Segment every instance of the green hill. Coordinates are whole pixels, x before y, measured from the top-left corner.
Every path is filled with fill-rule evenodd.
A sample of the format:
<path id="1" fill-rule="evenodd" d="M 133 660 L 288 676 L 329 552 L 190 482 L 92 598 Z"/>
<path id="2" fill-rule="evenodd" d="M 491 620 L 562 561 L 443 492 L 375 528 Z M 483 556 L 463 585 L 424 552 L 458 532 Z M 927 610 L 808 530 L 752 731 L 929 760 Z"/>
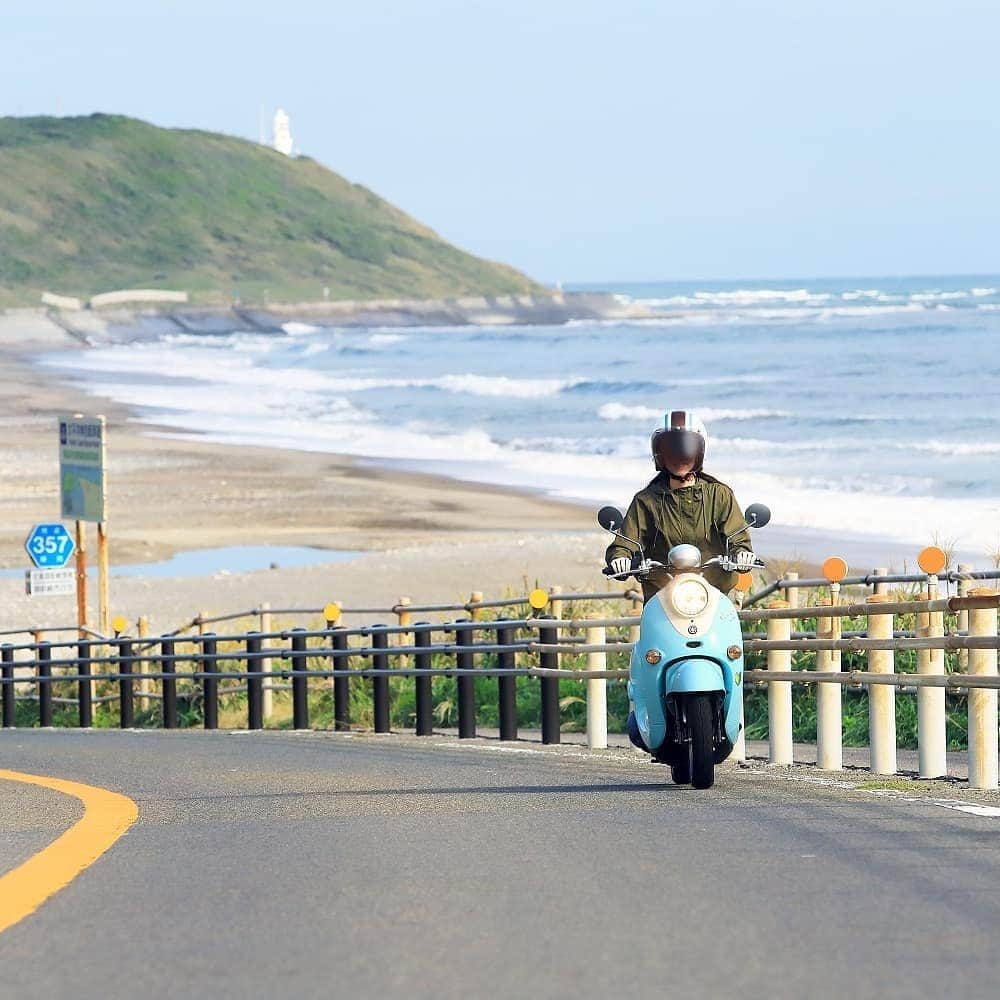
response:
<path id="1" fill-rule="evenodd" d="M 84 297 L 103 291 L 134 286 L 188 290 L 196 302 L 229 302 L 236 296 L 247 302 L 319 300 L 327 287 L 331 298 L 441 297 L 538 291 L 536 285 L 519 271 L 462 252 L 361 185 L 351 183 L 307 157 L 293 159 L 246 140 L 201 131 L 164 129 L 130 118 L 99 114 L 78 118 L 0 118 L 0 305 L 37 304 L 42 290 Z"/>

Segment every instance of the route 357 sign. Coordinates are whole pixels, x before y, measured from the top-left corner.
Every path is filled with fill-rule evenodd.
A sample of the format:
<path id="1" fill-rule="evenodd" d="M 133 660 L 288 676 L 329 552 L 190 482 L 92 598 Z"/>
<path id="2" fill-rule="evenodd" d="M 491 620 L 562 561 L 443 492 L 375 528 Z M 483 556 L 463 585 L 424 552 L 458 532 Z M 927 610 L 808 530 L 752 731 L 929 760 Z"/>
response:
<path id="1" fill-rule="evenodd" d="M 25 543 L 25 548 L 37 568 L 61 568 L 65 566 L 75 551 L 75 542 L 62 523 L 45 523 L 34 526 Z"/>

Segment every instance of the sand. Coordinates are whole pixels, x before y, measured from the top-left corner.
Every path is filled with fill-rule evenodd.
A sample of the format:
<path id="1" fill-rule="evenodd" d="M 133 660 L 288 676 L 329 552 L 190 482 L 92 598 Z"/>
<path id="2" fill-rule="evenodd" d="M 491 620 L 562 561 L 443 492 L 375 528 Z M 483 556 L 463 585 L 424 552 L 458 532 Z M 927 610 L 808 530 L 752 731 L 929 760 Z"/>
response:
<path id="1" fill-rule="evenodd" d="M 113 578 L 110 609 L 132 622 L 144 614 L 155 632 L 173 629 L 201 612 L 217 614 L 253 608 L 265 600 L 277 607 L 320 607 L 333 599 L 352 607 L 390 607 L 404 594 L 417 603 L 464 601 L 476 589 L 492 598 L 537 585 L 589 591 L 623 590 L 600 575 L 607 536 L 596 528 L 592 509 L 521 492 L 383 468 L 336 455 L 228 445 L 164 436 L 165 430 L 139 423 L 124 407 L 64 385 L 32 363 L 41 351 L 83 346 L 47 321 L 7 315 L 0 324 L 0 453 L 4 471 L 0 486 L 0 568 L 28 568 L 23 542 L 34 522 L 59 519 L 56 416 L 65 412 L 104 413 L 109 421 L 109 530 L 113 563 L 147 563 L 166 559 L 177 551 L 228 545 L 300 545 L 359 552 L 349 561 L 316 566 L 183 578 Z M 72 597 L 26 597 L 22 579 L 0 579 L 0 629 L 70 625 L 76 621 Z M 797 567 L 805 571 L 835 548 L 831 537 L 775 528 L 757 538 L 776 571 Z M 880 564 L 903 566 L 904 553 L 886 550 Z M 96 606 L 96 589 L 91 579 L 90 606 Z"/>

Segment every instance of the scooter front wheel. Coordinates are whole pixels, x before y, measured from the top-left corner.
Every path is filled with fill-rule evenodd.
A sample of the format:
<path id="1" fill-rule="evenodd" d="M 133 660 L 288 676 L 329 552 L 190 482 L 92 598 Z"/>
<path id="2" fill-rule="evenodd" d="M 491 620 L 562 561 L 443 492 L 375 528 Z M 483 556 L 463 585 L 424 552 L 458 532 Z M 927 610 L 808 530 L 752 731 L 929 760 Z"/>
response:
<path id="1" fill-rule="evenodd" d="M 714 733 L 712 697 L 707 694 L 697 694 L 689 697 L 687 704 L 687 720 L 691 743 L 690 753 L 691 759 L 691 783 L 696 789 L 709 789 L 714 783 L 713 731 Z"/>

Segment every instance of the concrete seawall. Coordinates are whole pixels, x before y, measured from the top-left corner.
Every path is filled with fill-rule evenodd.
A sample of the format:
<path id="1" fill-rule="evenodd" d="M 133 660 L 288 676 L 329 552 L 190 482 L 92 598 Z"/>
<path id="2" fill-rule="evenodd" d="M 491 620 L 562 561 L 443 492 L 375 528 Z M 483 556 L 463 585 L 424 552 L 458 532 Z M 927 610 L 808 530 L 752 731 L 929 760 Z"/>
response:
<path id="1" fill-rule="evenodd" d="M 561 325 L 574 320 L 607 321 L 650 318 L 651 312 L 606 293 L 559 293 L 549 296 L 474 296 L 442 300 L 388 300 L 313 302 L 222 307 L 197 306 L 115 307 L 95 309 L 19 309 L 0 312 L 0 345 L 53 344 L 74 340 L 85 345 L 115 340 L 152 338 L 170 332 L 223 335 L 245 330 L 281 334 L 290 323 L 318 326 L 355 327 L 381 326 L 396 327 L 474 325 L 478 326 Z"/>

